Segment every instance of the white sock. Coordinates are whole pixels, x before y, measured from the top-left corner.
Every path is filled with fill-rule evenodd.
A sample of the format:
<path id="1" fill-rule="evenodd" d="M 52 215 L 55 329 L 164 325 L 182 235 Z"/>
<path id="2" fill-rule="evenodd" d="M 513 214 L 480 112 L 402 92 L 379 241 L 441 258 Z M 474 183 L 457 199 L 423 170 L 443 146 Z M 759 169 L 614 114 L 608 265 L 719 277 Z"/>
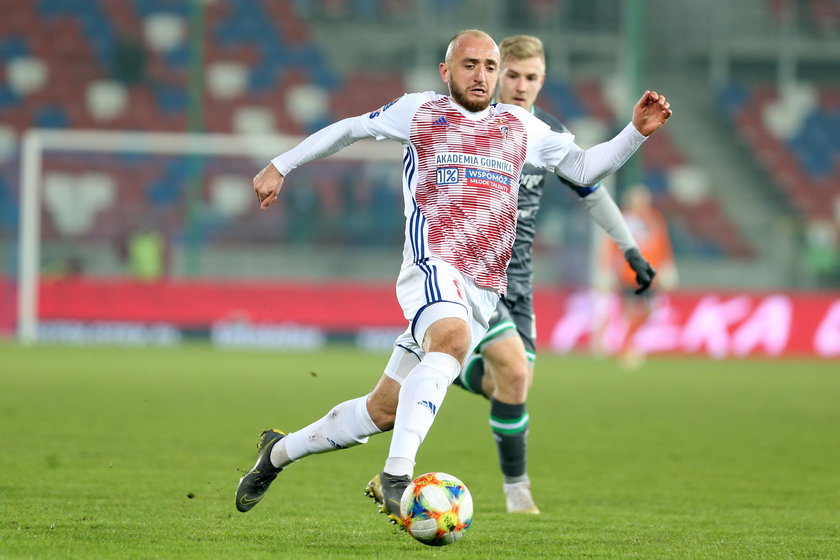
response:
<path id="1" fill-rule="evenodd" d="M 370 417 L 366 407 L 367 395 L 341 403 L 336 406 L 322 418 L 298 431 L 289 434 L 272 448 L 271 461 L 274 466 L 281 467 L 312 454 L 323 453 L 356 446 L 367 442 L 369 436 L 380 432 Z"/>
<path id="2" fill-rule="evenodd" d="M 408 476 L 412 479 L 415 463 L 415 462 L 409 459 L 401 457 L 389 457 L 386 461 L 383 471 L 387 473 L 398 476 Z"/>
<path id="3" fill-rule="evenodd" d="M 388 460 L 384 468 L 385 472 L 394 475 L 412 475 L 416 456 L 419 447 L 431 427 L 438 410 L 442 404 L 449 384 L 456 378 L 460 370 L 460 363 L 453 357 L 445 353 L 433 352 L 427 354 L 420 363 L 409 373 L 401 388 Z"/>

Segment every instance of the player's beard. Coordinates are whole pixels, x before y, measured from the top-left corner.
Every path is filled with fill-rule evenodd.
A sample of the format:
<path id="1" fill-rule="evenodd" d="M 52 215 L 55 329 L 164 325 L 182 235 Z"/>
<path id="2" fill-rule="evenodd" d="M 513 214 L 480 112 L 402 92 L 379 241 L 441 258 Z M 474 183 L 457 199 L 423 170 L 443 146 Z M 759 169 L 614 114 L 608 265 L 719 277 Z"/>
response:
<path id="1" fill-rule="evenodd" d="M 451 97 L 460 105 L 469 111 L 474 112 L 478 112 L 482 111 L 488 107 L 491 100 L 489 96 L 482 100 L 469 100 L 466 96 L 466 90 L 458 88 L 454 83 L 450 82 L 449 87 Z"/>

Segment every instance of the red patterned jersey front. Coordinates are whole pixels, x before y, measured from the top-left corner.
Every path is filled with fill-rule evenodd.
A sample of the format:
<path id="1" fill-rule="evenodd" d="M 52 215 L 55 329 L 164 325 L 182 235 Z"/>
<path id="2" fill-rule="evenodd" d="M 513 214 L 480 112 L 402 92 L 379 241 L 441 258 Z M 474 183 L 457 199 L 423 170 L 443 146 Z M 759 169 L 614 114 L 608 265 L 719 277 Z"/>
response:
<path id="1" fill-rule="evenodd" d="M 414 186 L 413 199 L 416 203 L 408 220 L 423 225 L 421 230 L 408 229 L 407 233 L 422 242 L 411 247 L 413 261 L 435 256 L 451 264 L 463 273 L 474 278 L 477 284 L 505 292 L 505 274 L 515 236 L 517 201 L 519 178 L 525 159 L 527 146 L 525 125 L 510 113 L 500 113 L 492 106 L 481 120 L 472 120 L 453 107 L 447 97 L 422 104 L 412 117 L 409 141 L 416 153 L 417 182 Z M 414 213 L 420 213 L 425 220 L 418 220 Z"/>

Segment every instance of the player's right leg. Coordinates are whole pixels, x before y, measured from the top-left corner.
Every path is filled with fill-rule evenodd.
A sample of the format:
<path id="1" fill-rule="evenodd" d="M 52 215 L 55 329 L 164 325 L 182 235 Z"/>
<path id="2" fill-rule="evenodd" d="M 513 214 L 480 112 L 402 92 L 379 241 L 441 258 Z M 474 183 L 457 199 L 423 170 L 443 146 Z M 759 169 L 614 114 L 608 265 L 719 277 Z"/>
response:
<path id="1" fill-rule="evenodd" d="M 449 264 L 430 258 L 419 266 L 406 267 L 402 270 L 397 285 L 397 294 L 405 317 L 412 321 L 410 329 L 401 338 L 404 347 L 412 349 L 421 360 L 404 378 L 400 391 L 389 453 L 382 472 L 373 479 L 367 489 L 377 490 L 380 507 L 396 523 L 402 523 L 398 508 L 402 493 L 413 475 L 416 455 L 444 399 L 448 387 L 458 375 L 467 355 L 486 332 L 489 318 L 498 302 L 499 296 L 491 290 L 477 286 L 473 280 L 464 276 Z"/>
<path id="2" fill-rule="evenodd" d="M 390 395 L 399 393 L 402 384 L 414 368 L 419 365 L 421 352 L 419 348 L 414 347 L 410 329 L 397 339 L 394 351 L 387 365 L 383 376 L 369 399 L 369 407 L 372 411 L 372 416 L 380 428 L 389 430 L 393 428 L 396 415 L 397 403 Z M 410 481 L 409 475 L 391 475 L 383 471 L 374 476 L 368 483 L 365 489 L 365 494 L 374 500 L 378 505 L 380 513 L 386 514 L 392 523 L 402 524 L 402 519 L 399 513 L 399 502 Z"/>
<path id="3" fill-rule="evenodd" d="M 379 504 L 380 512 L 386 514 L 392 523 L 403 524 L 399 509 L 402 495 L 412 479 L 417 451 L 425 438 L 444 399 L 447 388 L 460 370 L 461 361 L 470 348 L 471 337 L 467 321 L 460 317 L 445 316 L 449 312 L 440 310 L 450 306 L 458 308 L 460 313 L 466 313 L 463 306 L 447 303 L 431 305 L 439 309 L 426 312 L 431 314 L 440 313 L 445 314 L 423 329 L 428 343 L 420 361 L 404 379 L 400 390 L 389 454 L 382 471 L 373 478 L 364 491 Z"/>

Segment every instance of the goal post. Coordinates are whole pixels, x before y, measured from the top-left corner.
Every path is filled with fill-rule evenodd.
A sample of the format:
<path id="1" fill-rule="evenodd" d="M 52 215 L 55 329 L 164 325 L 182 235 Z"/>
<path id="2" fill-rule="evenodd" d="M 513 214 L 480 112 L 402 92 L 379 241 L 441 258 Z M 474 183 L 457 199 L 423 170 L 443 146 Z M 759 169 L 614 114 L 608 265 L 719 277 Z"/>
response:
<path id="1" fill-rule="evenodd" d="M 41 208 L 43 200 L 44 156 L 49 152 L 59 151 L 73 153 L 126 153 L 181 156 L 216 156 L 253 158 L 255 172 L 274 156 L 297 145 L 304 137 L 284 135 L 156 132 L 44 129 L 29 129 L 23 135 L 21 145 L 21 164 L 20 213 L 18 248 L 17 308 L 16 329 L 18 340 L 24 343 L 35 343 L 38 338 L 38 288 L 41 276 Z M 379 143 L 373 140 L 362 140 L 332 155 L 329 159 L 354 160 L 367 162 L 388 161 L 398 165 L 401 147 L 393 143 Z"/>

